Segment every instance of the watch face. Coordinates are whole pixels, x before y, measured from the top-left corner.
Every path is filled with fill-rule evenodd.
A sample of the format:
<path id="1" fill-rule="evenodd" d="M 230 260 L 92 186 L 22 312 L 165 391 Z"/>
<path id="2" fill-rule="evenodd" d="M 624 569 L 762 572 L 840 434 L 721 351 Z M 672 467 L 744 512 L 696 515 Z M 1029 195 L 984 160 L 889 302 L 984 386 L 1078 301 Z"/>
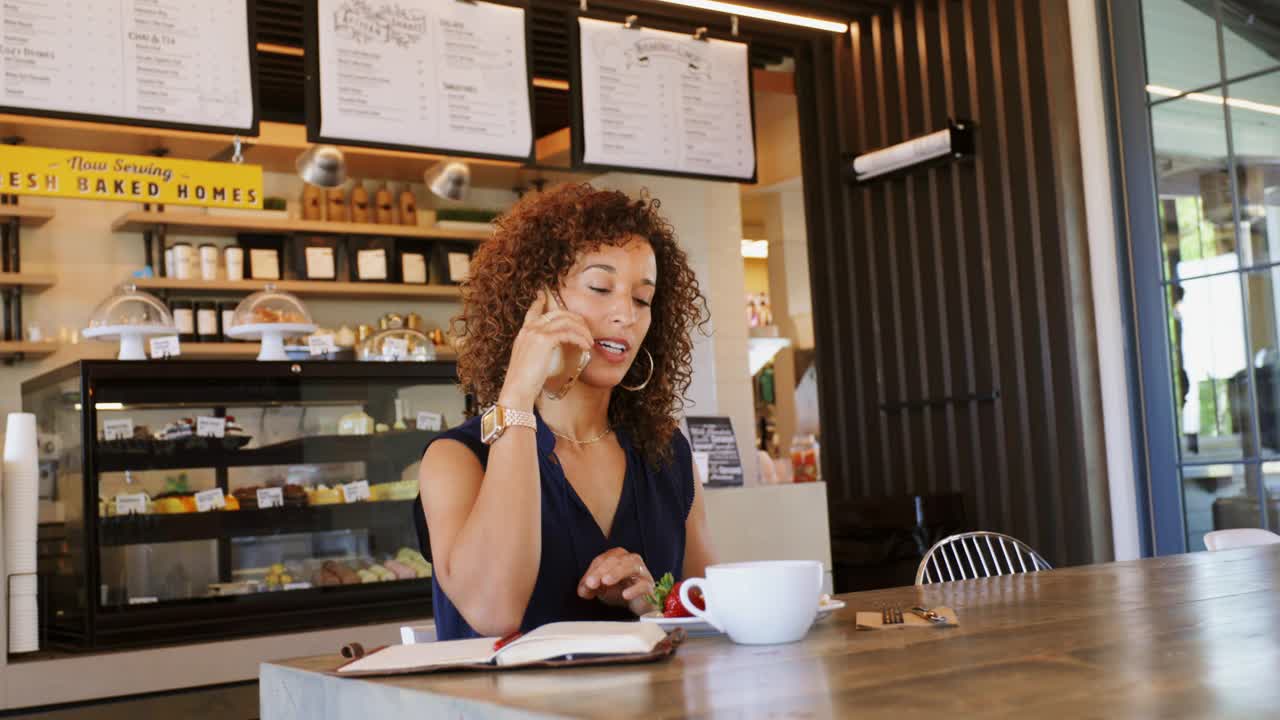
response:
<path id="1" fill-rule="evenodd" d="M 496 407 L 490 409 L 483 414 L 481 421 L 481 433 L 483 442 L 490 442 L 495 436 L 497 429 L 497 411 Z"/>

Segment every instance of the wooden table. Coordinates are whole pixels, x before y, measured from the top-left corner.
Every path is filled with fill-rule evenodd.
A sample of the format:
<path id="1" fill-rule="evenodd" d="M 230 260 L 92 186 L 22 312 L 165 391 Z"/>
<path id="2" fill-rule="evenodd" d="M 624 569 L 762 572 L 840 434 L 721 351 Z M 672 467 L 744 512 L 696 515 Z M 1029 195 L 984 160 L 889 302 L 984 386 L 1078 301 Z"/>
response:
<path id="1" fill-rule="evenodd" d="M 467 673 L 365 680 L 331 678 L 313 671 L 339 662 L 336 656 L 303 659 L 261 666 L 262 718 L 378 717 L 383 718 L 705 717 L 1012 718 L 1259 718 L 1280 716 L 1280 546 L 1189 555 L 841 596 L 850 606 L 817 626 L 798 644 L 762 647 L 738 646 L 723 638 L 690 640 L 670 662 L 573 670 Z M 854 632 L 854 610 L 918 604 L 955 606 L 962 622 L 960 628 Z"/>

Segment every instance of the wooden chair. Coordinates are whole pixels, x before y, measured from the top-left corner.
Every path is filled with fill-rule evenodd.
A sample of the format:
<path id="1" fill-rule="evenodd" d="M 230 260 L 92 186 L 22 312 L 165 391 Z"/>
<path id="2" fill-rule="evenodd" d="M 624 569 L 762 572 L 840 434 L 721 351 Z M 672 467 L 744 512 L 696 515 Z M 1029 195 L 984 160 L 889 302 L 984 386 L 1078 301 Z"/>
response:
<path id="1" fill-rule="evenodd" d="M 1032 548 L 1020 540 L 1000 533 L 977 531 L 949 536 L 934 544 L 925 555 L 918 568 L 915 581 L 916 585 L 1047 570 L 1053 567 Z"/>
<path id="2" fill-rule="evenodd" d="M 1207 532 L 1202 540 L 1209 551 L 1215 551 L 1274 544 L 1280 544 L 1280 535 L 1266 530 L 1253 528 L 1238 528 Z"/>

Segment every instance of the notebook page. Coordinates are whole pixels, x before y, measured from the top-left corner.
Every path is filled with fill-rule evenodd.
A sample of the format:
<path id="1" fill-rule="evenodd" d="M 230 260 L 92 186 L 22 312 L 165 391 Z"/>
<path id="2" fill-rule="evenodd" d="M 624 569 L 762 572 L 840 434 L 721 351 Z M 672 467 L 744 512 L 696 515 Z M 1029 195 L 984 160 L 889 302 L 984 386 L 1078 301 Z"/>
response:
<path id="1" fill-rule="evenodd" d="M 407 645 L 394 645 L 370 654 L 339 669 L 339 673 L 372 671 L 381 672 L 416 669 L 425 669 L 441 666 L 490 662 L 493 655 L 494 638 L 474 639 Z"/>
<path id="2" fill-rule="evenodd" d="M 513 665 L 569 655 L 614 654 L 647 654 L 667 636 L 657 624 L 633 622 L 603 622 L 587 621 L 551 623 L 530 632 L 502 649 L 497 655 L 498 665 Z"/>

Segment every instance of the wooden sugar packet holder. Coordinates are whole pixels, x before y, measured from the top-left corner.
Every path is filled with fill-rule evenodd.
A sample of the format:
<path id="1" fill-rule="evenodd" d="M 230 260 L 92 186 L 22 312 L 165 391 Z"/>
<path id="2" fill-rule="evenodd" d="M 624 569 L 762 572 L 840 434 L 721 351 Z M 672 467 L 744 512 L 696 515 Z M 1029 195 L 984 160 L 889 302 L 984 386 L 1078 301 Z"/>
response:
<path id="1" fill-rule="evenodd" d="M 470 671 L 500 671 L 530 669 L 549 669 L 620 664 L 636 664 L 656 662 L 674 655 L 679 645 L 688 638 L 684 628 L 675 628 L 650 653 L 595 656 L 579 658 L 557 659 L 503 666 L 485 663 L 472 663 L 422 668 L 408 668 L 392 670 L 379 670 L 340 672 L 341 668 L 388 646 L 380 646 L 367 652 L 360 643 L 351 643 L 342 647 L 341 654 L 347 661 L 332 670 L 323 671 L 328 675 L 338 677 L 360 677 L 439 673 L 463 670 Z"/>

